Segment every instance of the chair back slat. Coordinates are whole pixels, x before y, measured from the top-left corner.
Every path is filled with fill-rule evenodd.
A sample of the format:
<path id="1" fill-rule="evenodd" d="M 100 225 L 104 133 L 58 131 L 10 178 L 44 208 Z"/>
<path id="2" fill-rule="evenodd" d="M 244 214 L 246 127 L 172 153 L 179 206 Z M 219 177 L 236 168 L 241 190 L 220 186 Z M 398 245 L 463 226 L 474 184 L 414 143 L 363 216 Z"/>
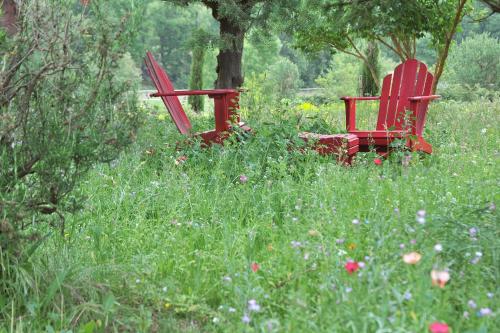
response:
<path id="1" fill-rule="evenodd" d="M 191 130 L 192 126 L 177 96 L 162 96 L 161 98 L 181 134 L 188 134 Z M 145 63 L 149 74 L 153 82 L 159 93 L 173 92 L 174 88 L 168 76 L 158 63 L 156 61 L 151 53 L 147 52 Z"/>
<path id="2" fill-rule="evenodd" d="M 390 74 L 385 77 L 383 81 L 381 95 L 377 125 L 377 130 L 385 130 L 383 126 L 386 122 L 388 105 L 392 79 L 392 74 Z"/>
<path id="3" fill-rule="evenodd" d="M 389 99 L 389 103 L 387 112 L 386 121 L 384 125 L 384 129 L 387 130 L 395 129 L 393 127 L 395 122 L 396 114 L 395 112 L 397 108 L 399 92 L 401 87 L 401 83 L 403 68 L 402 66 L 397 66 L 393 73 L 390 94 Z"/>
<path id="4" fill-rule="evenodd" d="M 397 66 L 393 74 L 390 74 L 385 77 L 383 82 L 379 113 L 377 124 L 377 130 L 390 130 L 388 129 L 403 130 L 404 120 L 405 114 L 410 107 L 410 103 L 407 97 L 418 96 L 427 96 L 431 94 L 433 77 L 427 70 L 426 65 L 414 59 L 410 59 Z M 424 126 L 426 113 L 429 101 L 420 103 L 420 107 L 417 113 L 417 132 L 420 133 Z M 389 95 L 386 94 L 390 91 Z"/>
<path id="5" fill-rule="evenodd" d="M 405 120 L 405 112 L 409 109 L 410 103 L 407 97 L 414 96 L 415 89 L 415 85 L 417 73 L 418 62 L 414 59 L 410 59 L 404 63 L 402 74 L 403 74 L 400 87 L 397 106 L 395 114 L 394 123 L 392 126 L 399 130 L 402 129 L 403 124 Z"/>
<path id="6" fill-rule="evenodd" d="M 421 102 L 417 111 L 416 132 L 417 135 L 421 136 L 422 134 L 426 119 L 427 112 L 430 101 L 426 100 Z M 434 78 L 431 73 L 427 72 L 425 76 L 426 76 L 425 85 L 421 96 L 427 96 L 432 94 L 432 89 Z"/>

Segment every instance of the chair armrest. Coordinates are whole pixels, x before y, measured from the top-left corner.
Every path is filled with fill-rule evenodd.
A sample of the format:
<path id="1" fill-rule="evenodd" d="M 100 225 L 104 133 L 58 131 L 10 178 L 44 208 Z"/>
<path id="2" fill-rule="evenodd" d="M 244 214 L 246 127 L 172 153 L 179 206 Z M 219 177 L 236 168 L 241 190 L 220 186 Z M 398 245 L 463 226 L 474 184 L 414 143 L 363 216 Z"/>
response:
<path id="1" fill-rule="evenodd" d="M 408 97 L 408 100 L 414 102 L 429 100 L 432 100 L 437 99 L 441 97 L 440 95 L 431 95 L 427 96 L 420 96 Z"/>
<path id="2" fill-rule="evenodd" d="M 380 98 L 380 96 L 374 96 L 356 97 L 345 96 L 340 98 L 342 100 L 347 101 L 354 100 L 352 101 L 363 100 L 379 100 Z"/>
<path id="3" fill-rule="evenodd" d="M 213 96 L 218 95 L 237 94 L 238 92 L 237 90 L 229 89 L 217 89 L 213 90 L 177 90 L 169 92 L 157 92 L 149 95 L 152 97 L 176 96 L 180 96 L 201 95 L 211 95 Z"/>

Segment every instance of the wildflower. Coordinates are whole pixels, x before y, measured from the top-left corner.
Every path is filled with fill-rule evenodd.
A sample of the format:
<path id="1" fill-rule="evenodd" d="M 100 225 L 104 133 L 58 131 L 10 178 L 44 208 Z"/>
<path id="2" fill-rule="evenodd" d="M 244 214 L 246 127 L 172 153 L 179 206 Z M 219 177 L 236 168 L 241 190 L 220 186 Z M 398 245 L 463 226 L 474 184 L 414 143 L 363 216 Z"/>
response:
<path id="1" fill-rule="evenodd" d="M 235 313 L 236 311 L 236 309 L 232 307 L 229 307 L 228 310 L 229 313 Z"/>
<path id="2" fill-rule="evenodd" d="M 487 295 L 488 298 L 492 299 L 494 295 L 492 292 L 488 292 Z"/>
<path id="3" fill-rule="evenodd" d="M 346 241 L 344 239 L 336 239 L 336 244 L 342 244 Z"/>
<path id="4" fill-rule="evenodd" d="M 426 211 L 424 210 L 418 210 L 417 212 L 417 216 L 420 217 L 424 217 L 424 219 L 426 215 Z"/>
<path id="5" fill-rule="evenodd" d="M 495 203 L 492 202 L 492 204 L 491 202 L 488 208 L 490 211 L 494 211 L 496 210 L 496 206 Z"/>
<path id="6" fill-rule="evenodd" d="M 408 301 L 411 300 L 412 296 L 412 294 L 408 291 L 406 292 L 405 292 L 404 296 L 403 294 L 404 299 Z"/>
<path id="7" fill-rule="evenodd" d="M 346 287 L 345 289 L 346 293 L 348 293 L 352 292 L 353 289 L 350 287 Z"/>
<path id="8" fill-rule="evenodd" d="M 449 333 L 449 327 L 446 323 L 434 322 L 429 327 L 429 331 L 432 333 Z"/>
<path id="9" fill-rule="evenodd" d="M 254 262 L 251 265 L 251 269 L 254 273 L 258 271 L 260 269 L 260 265 L 258 263 Z"/>
<path id="10" fill-rule="evenodd" d="M 224 276 L 223 279 L 224 282 L 229 282 L 227 283 L 232 282 L 232 278 L 229 276 Z"/>
<path id="11" fill-rule="evenodd" d="M 480 260 L 482 256 L 482 252 L 479 252 L 479 251 L 475 253 L 475 257 L 469 262 L 472 264 L 477 264 Z"/>
<path id="12" fill-rule="evenodd" d="M 441 252 L 443 249 L 442 245 L 438 243 L 438 245 L 437 243 L 434 247 L 434 250 L 437 252 Z"/>
<path id="13" fill-rule="evenodd" d="M 431 273 L 432 285 L 436 285 L 440 287 L 440 288 L 444 288 L 446 284 L 450 279 L 450 275 L 448 271 L 442 271 L 432 270 Z"/>
<path id="14" fill-rule="evenodd" d="M 404 249 L 405 248 L 405 244 L 403 243 L 402 242 L 399 246 L 400 249 Z"/>
<path id="15" fill-rule="evenodd" d="M 359 219 L 353 219 L 352 222 L 353 225 L 359 225 L 360 223 Z"/>
<path id="16" fill-rule="evenodd" d="M 241 320 L 242 320 L 243 323 L 248 324 L 250 323 L 251 319 L 247 314 L 244 314 L 244 315 Z"/>
<path id="17" fill-rule="evenodd" d="M 471 227 L 469 230 L 469 235 L 471 238 L 476 237 L 478 230 L 476 227 Z"/>
<path id="18" fill-rule="evenodd" d="M 422 217 L 418 216 L 417 215 L 416 220 L 419 224 L 424 225 L 426 222 L 425 217 Z"/>
<path id="19" fill-rule="evenodd" d="M 481 133 L 484 134 L 488 131 L 486 130 L 488 129 L 484 128 L 482 130 L 481 128 Z"/>
<path id="20" fill-rule="evenodd" d="M 410 240 L 410 243 L 413 245 L 415 245 L 417 241 L 415 239 L 411 239 L 413 240 Z"/>
<path id="21" fill-rule="evenodd" d="M 295 222 L 299 221 L 298 220 L 298 218 L 296 217 L 292 217 L 292 221 Z"/>
<path id="22" fill-rule="evenodd" d="M 481 317 L 486 316 L 488 316 L 492 314 L 492 310 L 489 308 L 481 308 L 479 312 L 478 311 L 478 315 Z"/>
<path id="23" fill-rule="evenodd" d="M 187 159 L 187 156 L 183 155 L 179 157 L 175 160 L 175 165 L 179 165 L 184 163 Z"/>
<path id="24" fill-rule="evenodd" d="M 376 165 L 380 165 L 382 164 L 382 160 L 378 158 L 375 158 L 373 161 L 374 164 Z"/>
<path id="25" fill-rule="evenodd" d="M 142 281 L 140 279 L 136 279 L 135 283 L 136 282 L 138 284 Z"/>
<path id="26" fill-rule="evenodd" d="M 355 272 L 359 269 L 359 264 L 357 262 L 353 261 L 349 261 L 345 264 L 345 268 L 348 273 L 351 274 Z"/>
<path id="27" fill-rule="evenodd" d="M 220 322 L 220 319 L 218 317 L 214 317 L 212 321 L 215 325 L 216 324 Z"/>
<path id="28" fill-rule="evenodd" d="M 164 303 L 165 310 L 166 308 L 167 310 L 172 307 L 172 304 L 168 303 Z"/>
<path id="29" fill-rule="evenodd" d="M 463 317 L 467 319 L 469 318 L 469 312 L 468 311 L 464 311 L 463 313 Z"/>
<path id="30" fill-rule="evenodd" d="M 363 262 L 358 262 L 359 269 L 360 267 L 361 269 L 365 268 L 366 264 Z"/>
<path id="31" fill-rule="evenodd" d="M 298 248 L 302 246 L 301 242 L 297 241 L 291 241 L 291 244 L 292 248 Z"/>
<path id="32" fill-rule="evenodd" d="M 305 253 L 303 258 L 305 259 L 303 260 L 308 260 L 310 255 L 307 251 L 306 253 Z"/>
<path id="33" fill-rule="evenodd" d="M 239 179 L 240 183 L 244 184 L 245 183 L 248 181 L 248 177 L 246 175 L 242 174 L 243 175 L 240 175 Z"/>
<path id="34" fill-rule="evenodd" d="M 352 250 L 356 249 L 356 244 L 354 243 L 349 243 L 348 245 L 348 249 L 352 251 Z"/>
<path id="35" fill-rule="evenodd" d="M 162 290 L 163 292 L 167 292 L 168 288 L 167 290 L 167 287 L 163 287 Z"/>
<path id="36" fill-rule="evenodd" d="M 471 309 L 475 309 L 477 306 L 477 305 L 474 300 L 469 300 L 467 304 L 468 304 L 468 305 Z"/>
<path id="37" fill-rule="evenodd" d="M 260 311 L 260 306 L 256 301 L 255 299 L 252 299 L 248 301 L 248 309 L 251 313 L 253 311 L 257 312 Z"/>
<path id="38" fill-rule="evenodd" d="M 312 229 L 308 231 L 309 236 L 314 237 L 316 237 L 320 235 L 320 234 L 317 230 L 313 229 Z"/>
<path id="39" fill-rule="evenodd" d="M 417 252 L 410 252 L 412 253 L 404 254 L 403 257 L 403 261 L 407 264 L 415 265 L 416 264 L 420 261 L 422 256 Z"/>
<path id="40" fill-rule="evenodd" d="M 162 121 L 166 119 L 166 115 L 164 114 L 160 114 L 157 116 L 158 120 Z"/>
<path id="41" fill-rule="evenodd" d="M 412 156 L 410 155 L 405 155 L 402 160 L 401 162 L 404 167 L 408 167 L 412 158 Z"/>

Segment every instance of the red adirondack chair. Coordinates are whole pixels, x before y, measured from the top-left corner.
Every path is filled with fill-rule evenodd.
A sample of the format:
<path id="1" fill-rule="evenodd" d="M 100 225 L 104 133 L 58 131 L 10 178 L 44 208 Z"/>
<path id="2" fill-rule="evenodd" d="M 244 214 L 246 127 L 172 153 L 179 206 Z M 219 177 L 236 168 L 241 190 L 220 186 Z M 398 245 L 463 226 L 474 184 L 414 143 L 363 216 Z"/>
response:
<path id="1" fill-rule="evenodd" d="M 429 102 L 441 96 L 431 94 L 434 77 L 427 69 L 425 64 L 414 59 L 410 59 L 397 66 L 393 74 L 387 75 L 383 80 L 381 97 L 342 97 L 346 107 L 346 126 L 349 133 L 356 135 L 359 139 L 359 145 L 360 151 L 369 151 L 372 146 L 380 155 L 385 155 L 390 151 L 389 146 L 391 142 L 398 138 L 406 139 L 407 146 L 413 151 L 421 151 L 432 154 L 432 146 L 422 138 L 422 133 L 424 128 Z M 356 129 L 356 101 L 380 100 L 378 118 L 376 130 L 366 131 Z M 405 122 L 405 115 L 410 111 L 410 118 Z"/>
<path id="2" fill-rule="evenodd" d="M 247 132 L 252 130 L 247 126 L 241 122 L 239 116 L 236 112 L 238 108 L 239 90 L 229 89 L 201 90 L 175 90 L 168 76 L 160 65 L 156 61 L 151 53 L 148 51 L 144 60 L 149 74 L 154 84 L 157 89 L 156 93 L 149 95 L 153 97 L 161 97 L 171 116 L 176 126 L 181 134 L 198 136 L 201 137 L 205 144 L 220 143 L 229 136 L 233 126 L 237 126 Z M 178 96 L 188 96 L 191 95 L 206 95 L 214 100 L 215 125 L 215 129 L 199 133 L 191 133 L 192 126 L 179 100 Z"/>

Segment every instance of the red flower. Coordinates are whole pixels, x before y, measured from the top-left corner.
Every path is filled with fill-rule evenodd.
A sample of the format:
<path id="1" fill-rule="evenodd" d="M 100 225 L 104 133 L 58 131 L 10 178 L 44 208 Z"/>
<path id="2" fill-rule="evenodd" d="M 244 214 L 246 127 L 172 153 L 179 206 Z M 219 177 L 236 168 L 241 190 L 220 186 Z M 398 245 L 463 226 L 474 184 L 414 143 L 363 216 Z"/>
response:
<path id="1" fill-rule="evenodd" d="M 257 272 L 260 268 L 260 265 L 258 263 L 254 262 L 251 264 L 251 268 L 253 272 Z"/>
<path id="2" fill-rule="evenodd" d="M 357 262 L 353 261 L 350 261 L 345 264 L 345 268 L 348 273 L 351 274 L 355 272 L 359 269 L 359 264 Z"/>
<path id="3" fill-rule="evenodd" d="M 433 333 L 448 333 L 450 332 L 449 327 L 446 323 L 435 322 L 429 325 L 429 331 Z"/>
<path id="4" fill-rule="evenodd" d="M 383 164 L 382 163 L 382 160 L 378 158 L 377 158 L 373 160 L 374 164 L 379 165 Z"/>

